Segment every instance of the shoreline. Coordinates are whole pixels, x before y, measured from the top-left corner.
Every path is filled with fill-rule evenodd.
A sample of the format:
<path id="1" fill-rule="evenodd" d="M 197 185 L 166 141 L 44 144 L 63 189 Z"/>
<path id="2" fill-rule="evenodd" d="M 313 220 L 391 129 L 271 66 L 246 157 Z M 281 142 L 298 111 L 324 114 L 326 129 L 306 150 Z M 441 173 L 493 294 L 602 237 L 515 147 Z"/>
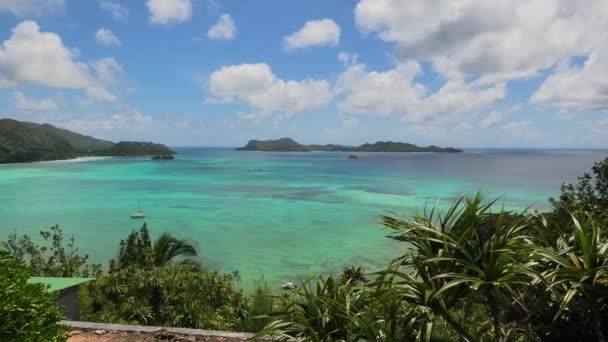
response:
<path id="1" fill-rule="evenodd" d="M 24 165 L 34 164 L 53 163 L 59 163 L 64 162 L 68 163 L 83 162 L 90 161 L 107 159 L 114 158 L 113 156 L 81 156 L 79 157 L 64 159 L 47 160 L 39 161 L 26 162 L 12 163 L 0 163 L 0 167 L 15 165 L 23 166 Z"/>

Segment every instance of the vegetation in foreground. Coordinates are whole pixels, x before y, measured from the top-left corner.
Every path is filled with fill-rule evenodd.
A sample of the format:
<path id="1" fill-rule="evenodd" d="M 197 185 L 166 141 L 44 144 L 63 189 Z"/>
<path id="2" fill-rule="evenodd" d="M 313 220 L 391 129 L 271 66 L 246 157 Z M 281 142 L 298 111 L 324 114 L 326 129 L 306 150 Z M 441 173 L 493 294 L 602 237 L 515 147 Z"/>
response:
<path id="1" fill-rule="evenodd" d="M 340 281 L 333 277 L 311 279 L 288 298 L 280 299 L 280 307 L 271 315 L 275 318 L 258 336 L 271 336 L 277 340 L 326 341 L 605 341 L 608 333 L 608 227 L 606 214 L 608 210 L 608 159 L 592 167 L 593 175 L 583 175 L 575 185 L 563 184 L 560 198 L 551 200 L 552 210 L 548 213 L 492 211 L 495 201 L 487 201 L 480 195 L 458 200 L 443 214 L 432 207 L 408 219 L 392 216 L 382 216 L 383 225 L 391 231 L 390 238 L 404 242 L 404 252 L 384 269 L 371 275 L 373 280 L 363 282 L 357 272 L 345 272 Z"/>
<path id="2" fill-rule="evenodd" d="M 31 270 L 4 251 L 0 251 L 0 341 L 42 341 L 57 342 L 66 340 L 66 328 L 56 323 L 61 319 L 61 309 L 54 301 L 54 296 L 46 291 L 42 284 L 31 284 L 26 281 L 32 276 Z"/>
<path id="3" fill-rule="evenodd" d="M 39 275 L 97 275 L 97 280 L 84 288 L 82 302 L 85 319 L 115 322 L 166 325 L 213 329 L 259 331 L 259 335 L 277 340 L 317 341 L 605 341 L 608 331 L 608 159 L 597 164 L 575 184 L 563 184 L 559 198 L 551 199 L 552 210 L 546 213 L 493 211 L 497 204 L 478 195 L 459 199 L 445 213 L 431 207 L 410 218 L 381 216 L 382 223 L 390 232 L 390 238 L 403 242 L 403 252 L 382 270 L 367 275 L 360 267 L 347 268 L 338 276 L 312 278 L 284 296 L 273 296 L 263 282 L 250 298 L 237 289 L 238 274 L 225 274 L 205 270 L 201 265 L 194 247 L 186 241 L 164 234 L 155 242 L 151 242 L 146 225 L 121 242 L 117 258 L 111 261 L 108 274 L 103 274 L 98 265 L 90 265 L 86 256 L 80 256 L 72 238 L 64 248 L 61 230 L 57 227 L 41 235 L 51 246 L 38 246 L 28 237 L 9 236 L 2 248 L 11 267 L 25 267 Z M 40 334 L 40 326 L 15 323 L 5 329 L 21 329 L 30 334 Z M 39 291 L 41 309 L 52 313 L 56 309 L 50 297 Z M 29 293 L 11 292 L 9 301 L 28 301 Z M 4 319 L 20 319 L 1 305 L 0 316 Z M 4 294 L 11 283 L 0 283 Z M 49 313 L 47 324 L 59 318 Z"/>

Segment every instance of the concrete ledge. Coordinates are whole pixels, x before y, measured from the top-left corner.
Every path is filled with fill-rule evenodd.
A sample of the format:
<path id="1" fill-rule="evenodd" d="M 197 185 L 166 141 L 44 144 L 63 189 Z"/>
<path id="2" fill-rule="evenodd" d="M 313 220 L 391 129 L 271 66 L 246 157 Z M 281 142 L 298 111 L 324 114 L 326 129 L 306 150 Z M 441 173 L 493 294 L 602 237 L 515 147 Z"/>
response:
<path id="1" fill-rule="evenodd" d="M 168 327 L 150 326 L 115 324 L 76 321 L 60 321 L 60 324 L 68 326 L 74 329 L 83 330 L 85 331 L 96 330 L 135 333 L 149 333 L 153 334 L 159 332 L 166 332 L 172 334 L 188 336 L 209 337 L 220 337 L 230 339 L 248 340 L 255 335 L 251 333 L 229 332 L 198 329 L 180 328 Z"/>

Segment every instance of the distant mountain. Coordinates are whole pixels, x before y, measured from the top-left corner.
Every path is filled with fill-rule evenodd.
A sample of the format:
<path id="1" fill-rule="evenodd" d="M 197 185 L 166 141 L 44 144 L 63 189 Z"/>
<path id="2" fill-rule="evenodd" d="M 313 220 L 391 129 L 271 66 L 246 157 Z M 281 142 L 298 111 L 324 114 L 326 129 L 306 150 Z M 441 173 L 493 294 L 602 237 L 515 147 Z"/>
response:
<path id="1" fill-rule="evenodd" d="M 43 161 L 67 159 L 88 155 L 105 156 L 132 156 L 155 155 L 172 155 L 177 154 L 165 145 L 144 142 L 121 142 L 115 145 L 112 141 L 100 140 L 95 138 L 52 126 L 48 124 L 39 124 L 8 119 L 0 119 L 0 163 L 9 163 Z"/>
<path id="2" fill-rule="evenodd" d="M 281 139 L 261 141 L 262 140 L 250 140 L 246 146 L 236 149 L 244 151 L 267 151 L 296 152 L 325 151 L 363 152 L 427 152 L 454 153 L 463 152 L 462 150 L 450 147 L 444 148 L 433 145 L 424 147 L 408 143 L 396 142 L 389 141 L 385 142 L 381 141 L 372 144 L 366 143 L 359 146 L 348 146 L 331 144 L 325 145 L 306 145 L 300 144 L 290 138 L 281 138 Z"/>

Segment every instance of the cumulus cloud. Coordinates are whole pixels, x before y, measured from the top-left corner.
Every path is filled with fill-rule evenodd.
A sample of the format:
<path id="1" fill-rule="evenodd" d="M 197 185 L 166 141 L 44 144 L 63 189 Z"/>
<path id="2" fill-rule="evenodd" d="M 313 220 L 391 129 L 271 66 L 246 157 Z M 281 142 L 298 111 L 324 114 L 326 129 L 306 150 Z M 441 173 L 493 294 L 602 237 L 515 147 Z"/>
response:
<path id="1" fill-rule="evenodd" d="M 39 15 L 45 12 L 54 11 L 63 8 L 65 4 L 65 0 L 0 0 L 0 11 L 6 11 L 10 12 L 15 15 L 21 17 L 31 15 Z"/>
<path id="2" fill-rule="evenodd" d="M 604 0 L 504 0 L 488 1 L 368 0 L 360 0 L 356 7 L 356 22 L 360 30 L 368 34 L 375 34 L 382 40 L 396 43 L 401 54 L 420 60 L 431 61 L 438 72 L 447 77 L 476 78 L 479 83 L 489 83 L 533 76 L 569 56 L 584 55 L 600 47 L 606 48 L 608 42 L 600 32 L 608 32 L 608 8 Z"/>
<path id="3" fill-rule="evenodd" d="M 608 141 L 608 135 L 605 133 L 608 132 L 608 118 L 604 118 L 596 120 L 586 120 L 581 123 L 582 125 L 591 135 L 590 137 L 584 137 L 587 138 L 591 138 L 598 141 L 603 143 Z"/>
<path id="4" fill-rule="evenodd" d="M 129 15 L 129 8 L 117 2 L 113 1 L 103 1 L 101 2 L 100 3 L 100 8 L 105 11 L 109 13 L 116 19 L 122 20 L 126 19 Z"/>
<path id="5" fill-rule="evenodd" d="M 235 22 L 229 14 L 222 14 L 214 25 L 210 27 L 207 34 L 208 38 L 216 40 L 231 40 L 235 38 L 237 33 L 237 28 Z"/>
<path id="6" fill-rule="evenodd" d="M 582 67 L 569 66 L 560 69 L 548 77 L 537 91 L 531 96 L 531 102 L 536 104 L 549 105 L 558 107 L 565 110 L 594 110 L 603 111 L 608 110 L 608 72 L 608 53 L 601 54 L 597 53 L 592 53 Z"/>
<path id="7" fill-rule="evenodd" d="M 123 110 L 110 114 L 104 114 L 80 116 L 62 120 L 57 122 L 60 127 L 62 127 L 87 134 L 97 134 L 105 132 L 112 132 L 118 130 L 142 130 L 154 124 L 154 119 L 150 116 L 146 115 L 138 110 L 133 109 Z"/>
<path id="8" fill-rule="evenodd" d="M 358 63 L 358 55 L 345 52 L 342 51 L 337 54 L 337 59 L 346 67 Z"/>
<path id="9" fill-rule="evenodd" d="M 290 35 L 284 37 L 284 45 L 287 50 L 294 50 L 320 46 L 336 46 L 339 42 L 341 31 L 339 26 L 331 19 L 325 18 L 318 20 L 313 20 L 306 22 L 302 28 Z"/>
<path id="10" fill-rule="evenodd" d="M 192 15 L 192 5 L 190 0 L 149 0 L 145 3 L 149 12 L 149 21 L 155 24 L 169 24 L 180 23 L 190 19 Z"/>
<path id="11" fill-rule="evenodd" d="M 492 111 L 489 115 L 482 119 L 479 125 L 482 128 L 488 128 L 493 127 L 503 122 L 504 118 L 504 114 L 502 112 L 496 111 Z"/>
<path id="12" fill-rule="evenodd" d="M 416 78 L 422 71 L 420 64 L 414 61 L 398 62 L 394 68 L 384 71 L 368 71 L 366 65 L 357 62 L 348 66 L 338 78 L 335 88 L 336 93 L 344 97 L 338 102 L 338 108 L 343 112 L 359 114 L 386 116 L 394 115 L 401 116 L 404 120 L 413 122 L 432 121 L 444 121 L 457 118 L 459 114 L 477 111 L 491 105 L 505 96 L 505 87 L 501 84 L 492 86 L 478 87 L 458 79 L 448 80 L 436 93 L 431 93 L 423 84 L 416 82 Z"/>
<path id="13" fill-rule="evenodd" d="M 7 40 L 3 42 L 0 48 L 0 79 L 5 86 L 23 84 L 36 85 L 62 89 L 79 89 L 85 91 L 90 98 L 95 100 L 110 101 L 116 100 L 116 96 L 108 90 L 104 82 L 91 73 L 91 67 L 87 64 L 76 60 L 77 51 L 64 46 L 62 40 L 57 34 L 50 32 L 41 32 L 39 26 L 34 21 L 24 21 L 16 26 L 13 30 L 12 36 Z"/>
<path id="14" fill-rule="evenodd" d="M 109 47 L 110 46 L 116 45 L 116 46 L 120 45 L 120 40 L 113 34 L 111 30 L 105 28 L 101 28 L 96 31 L 95 35 L 95 39 L 97 43 L 103 46 Z"/>
<path id="15" fill-rule="evenodd" d="M 533 121 L 529 120 L 525 120 L 519 121 L 510 122 L 500 126 L 500 130 L 511 138 L 518 138 L 531 139 L 538 138 L 544 135 L 544 132 L 537 128 Z"/>
<path id="16" fill-rule="evenodd" d="M 98 79 L 99 79 L 106 84 L 110 85 L 114 85 L 120 83 L 123 77 L 123 69 L 121 65 L 112 57 L 106 57 L 97 60 L 91 63 L 93 69 Z"/>
<path id="17" fill-rule="evenodd" d="M 243 115 L 244 118 L 257 119 L 269 116 L 274 113 L 287 116 L 321 107 L 331 101 L 332 95 L 330 84 L 324 80 L 307 79 L 298 81 L 281 79 L 274 75 L 270 67 L 264 63 L 257 64 L 245 64 L 226 66 L 212 73 L 209 78 L 209 101 L 214 102 L 231 102 L 240 101 L 250 106 L 254 112 Z"/>
<path id="18" fill-rule="evenodd" d="M 14 91 L 13 96 L 14 104 L 15 108 L 27 111 L 40 111 L 45 112 L 54 111 L 58 109 L 58 105 L 54 100 L 46 98 L 44 99 L 36 99 L 30 98 L 18 91 Z"/>

